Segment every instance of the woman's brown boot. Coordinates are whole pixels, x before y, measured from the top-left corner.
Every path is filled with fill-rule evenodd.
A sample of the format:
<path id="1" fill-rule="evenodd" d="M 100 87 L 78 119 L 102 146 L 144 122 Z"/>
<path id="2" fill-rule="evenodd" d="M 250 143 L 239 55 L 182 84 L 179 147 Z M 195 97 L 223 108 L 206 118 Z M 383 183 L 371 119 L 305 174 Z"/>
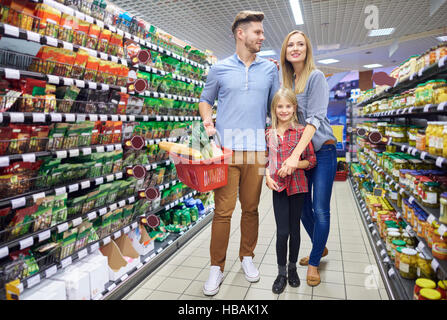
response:
<path id="1" fill-rule="evenodd" d="M 299 264 L 302 266 L 308 266 L 309 260 L 309 256 L 308 256 L 306 257 L 305 257 L 301 259 L 300 258 Z M 323 252 L 322 257 L 324 257 L 328 255 L 328 250 L 325 246 L 325 248 Z"/>

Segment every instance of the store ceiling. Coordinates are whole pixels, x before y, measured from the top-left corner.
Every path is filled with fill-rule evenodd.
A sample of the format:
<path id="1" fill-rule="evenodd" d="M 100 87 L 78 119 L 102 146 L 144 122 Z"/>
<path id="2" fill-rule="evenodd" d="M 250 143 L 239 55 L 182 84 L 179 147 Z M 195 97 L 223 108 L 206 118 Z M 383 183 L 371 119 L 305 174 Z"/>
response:
<path id="1" fill-rule="evenodd" d="M 341 61 L 327 66 L 317 63 L 320 69 L 327 73 L 351 70 L 366 70 L 363 65 L 373 63 L 379 63 L 386 67 L 398 64 L 411 55 L 418 54 L 438 44 L 437 36 L 447 33 L 447 1 L 430 18 L 430 0 L 363 0 L 359 1 L 349 0 L 300 0 L 305 25 L 296 26 L 288 0 L 112 0 L 115 4 L 180 39 L 184 40 L 201 49 L 210 49 L 220 60 L 234 53 L 234 40 L 231 33 L 231 25 L 236 14 L 242 10 L 259 10 L 265 12 L 264 26 L 266 37 L 262 50 L 272 49 L 279 53 L 284 37 L 294 29 L 303 30 L 311 39 L 314 49 L 315 60 L 333 58 Z M 395 32 L 390 36 L 368 37 L 368 30 L 364 27 L 367 16 L 364 12 L 367 5 L 377 5 L 379 16 L 379 28 L 395 28 Z M 389 58 L 388 54 L 389 47 L 396 39 L 400 39 L 399 49 Z M 337 50 L 318 50 L 316 46 L 340 44 Z"/>

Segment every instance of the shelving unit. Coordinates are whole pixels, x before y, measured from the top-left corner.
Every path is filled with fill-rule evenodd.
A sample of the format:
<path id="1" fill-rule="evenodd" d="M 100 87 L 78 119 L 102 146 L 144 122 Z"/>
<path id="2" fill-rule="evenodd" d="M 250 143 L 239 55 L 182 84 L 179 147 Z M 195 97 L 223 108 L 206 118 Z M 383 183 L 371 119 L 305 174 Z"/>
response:
<path id="1" fill-rule="evenodd" d="M 420 126 L 426 125 L 427 120 L 432 122 L 447 117 L 447 101 L 436 104 L 430 104 L 414 106 L 408 105 L 404 108 L 372 112 L 359 110 L 372 103 L 395 96 L 415 87 L 419 84 L 432 79 L 447 79 L 446 56 L 435 63 L 411 75 L 407 80 L 396 85 L 352 107 L 356 114 L 352 114 L 352 140 L 354 144 L 357 139 L 362 139 L 362 147 L 357 144 L 357 153 L 362 160 L 364 178 L 375 186 L 386 185 L 384 198 L 390 203 L 395 212 L 395 218 L 407 225 L 406 230 L 417 242 L 416 250 L 432 260 L 431 267 L 435 272 L 438 279 L 443 280 L 447 279 L 447 261 L 439 259 L 433 256 L 432 251 L 424 237 L 419 236 L 410 221 L 406 220 L 402 211 L 388 193 L 387 188 L 394 190 L 410 203 L 416 205 L 423 210 L 427 217 L 426 221 L 431 224 L 435 221 L 440 225 L 438 231 L 447 235 L 447 226 L 440 223 L 440 209 L 429 208 L 415 198 L 413 191 L 406 188 L 389 175 L 376 159 L 376 155 L 384 151 L 384 144 L 374 145 L 364 136 L 358 136 L 354 129 L 365 120 L 370 123 L 363 128 L 375 127 L 372 122 L 379 121 L 391 124 L 399 124 L 407 126 L 413 124 Z M 383 242 L 378 232 L 376 224 L 371 221 L 365 201 L 354 178 L 354 172 L 351 172 L 350 183 L 360 212 L 365 225 L 370 242 L 383 279 L 391 298 L 402 300 L 412 300 L 415 281 L 403 279 L 383 247 Z M 394 142 L 392 137 L 388 137 L 387 150 L 389 145 L 395 147 L 396 152 L 405 153 L 417 159 L 434 161 L 437 169 L 447 174 L 447 158 L 414 148 L 407 143 Z"/>
<path id="2" fill-rule="evenodd" d="M 81 89 L 89 89 L 99 92 L 116 92 L 142 98 L 169 99 L 178 102 L 185 102 L 187 107 L 199 103 L 197 92 L 189 91 L 186 96 L 151 90 L 136 92 L 128 82 L 126 86 L 61 76 L 55 71 L 50 74 L 29 70 L 29 61 L 41 61 L 32 56 L 17 52 L 0 50 L 0 76 L 9 81 L 15 81 L 27 78 L 42 80 L 48 85 L 61 86 L 74 86 Z M 0 113 L 0 122 L 1 126 L 16 125 L 51 125 L 65 123 L 72 125 L 77 123 L 105 121 L 128 123 L 147 122 L 171 122 L 180 123 L 201 120 L 196 111 L 188 109 L 176 110 L 168 110 L 167 114 L 148 114 L 125 112 L 127 114 L 101 114 L 97 112 L 23 112 L 8 110 Z M 173 80 L 184 82 L 198 89 L 203 88 L 205 83 L 196 69 L 188 76 L 182 72 L 171 73 L 152 66 L 134 62 L 126 56 L 121 57 L 64 41 L 55 37 L 20 28 L 2 20 L 0 24 L 0 37 L 42 45 L 66 49 L 75 53 L 84 50 L 92 57 L 127 67 L 132 71 L 141 71 L 160 76 L 171 75 Z M 117 299 L 122 297 L 202 228 L 208 224 L 213 215 L 213 206 L 207 208 L 206 213 L 190 225 L 187 231 L 176 234 L 171 233 L 165 241 L 155 243 L 155 251 L 141 257 L 141 263 L 118 280 L 107 284 L 106 290 L 92 299 Z M 19 287 L 21 293 L 26 290 L 35 286 L 45 279 L 50 279 L 61 270 L 95 252 L 101 247 L 138 227 L 141 218 L 159 214 L 175 207 L 187 199 L 196 196 L 199 192 L 189 189 L 183 189 L 188 191 L 175 200 L 161 205 L 141 215 L 137 215 L 129 222 L 96 241 L 92 242 L 59 261 L 48 256 L 44 267 L 40 268 L 38 273 L 22 278 Z M 135 190 L 134 194 L 94 208 L 85 213 L 70 217 L 47 228 L 32 232 L 10 239 L 0 237 L 0 259 L 7 257 L 11 252 L 28 249 L 70 229 L 79 226 L 84 222 L 92 222 L 115 210 L 144 200 L 141 190 Z M 111 182 L 128 179 L 130 170 L 134 166 L 123 166 L 121 171 L 61 183 L 41 188 L 35 188 L 0 199 L 0 208 L 22 209 L 48 196 L 65 194 L 72 195 Z M 6 153 L 0 156 L 0 168 L 8 167 L 17 161 L 32 162 L 45 158 L 74 160 L 72 159 L 97 153 L 110 153 L 129 150 L 122 130 L 119 143 L 109 143 L 52 149 L 47 147 L 36 152 Z M 40 0 L 34 2 L 43 3 L 70 15 L 120 35 L 126 40 L 131 40 L 148 49 L 203 70 L 207 67 L 144 39 L 52 0 Z M 142 136 L 144 142 L 143 147 L 149 148 L 163 141 L 178 142 L 183 136 Z M 161 167 L 172 165 L 170 159 L 142 164 L 147 174 Z M 177 185 L 181 182 L 175 179 L 152 187 L 160 192 Z M 112 100 L 106 104 L 117 105 L 121 102 Z M 57 68 L 63 65 L 57 62 L 49 61 Z M 41 22 L 39 18 L 33 17 L 38 26 Z M 3 97 L 2 103 L 5 104 L 7 98 Z"/>

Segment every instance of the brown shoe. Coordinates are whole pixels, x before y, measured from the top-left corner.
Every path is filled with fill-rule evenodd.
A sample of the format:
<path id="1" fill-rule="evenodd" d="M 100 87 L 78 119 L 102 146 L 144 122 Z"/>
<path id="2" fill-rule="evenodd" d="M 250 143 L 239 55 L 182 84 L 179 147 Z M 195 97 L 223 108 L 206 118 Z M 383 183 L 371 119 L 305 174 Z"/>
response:
<path id="1" fill-rule="evenodd" d="M 319 274 L 318 272 L 318 276 L 307 276 L 307 284 L 312 287 L 318 286 L 321 282 L 321 279 Z"/>
<path id="2" fill-rule="evenodd" d="M 307 266 L 309 262 L 309 256 L 308 256 L 306 257 L 305 257 L 301 259 L 300 258 L 299 264 L 302 266 Z M 325 248 L 323 252 L 322 257 L 324 257 L 328 255 L 328 250 L 325 246 Z"/>

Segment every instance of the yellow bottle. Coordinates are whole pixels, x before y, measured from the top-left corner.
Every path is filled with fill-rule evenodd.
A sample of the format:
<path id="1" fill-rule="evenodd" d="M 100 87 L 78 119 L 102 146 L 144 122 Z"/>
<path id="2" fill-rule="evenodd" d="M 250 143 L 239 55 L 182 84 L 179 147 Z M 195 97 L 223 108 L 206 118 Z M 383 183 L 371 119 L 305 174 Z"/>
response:
<path id="1" fill-rule="evenodd" d="M 447 158 L 447 123 L 445 126 L 444 124 L 443 135 L 444 136 L 443 143 L 443 152 L 442 156 L 445 158 Z"/>
<path id="2" fill-rule="evenodd" d="M 433 143 L 434 145 L 433 128 L 434 130 L 433 122 L 427 122 L 426 135 L 426 146 L 425 150 L 430 153 L 430 147 Z"/>

